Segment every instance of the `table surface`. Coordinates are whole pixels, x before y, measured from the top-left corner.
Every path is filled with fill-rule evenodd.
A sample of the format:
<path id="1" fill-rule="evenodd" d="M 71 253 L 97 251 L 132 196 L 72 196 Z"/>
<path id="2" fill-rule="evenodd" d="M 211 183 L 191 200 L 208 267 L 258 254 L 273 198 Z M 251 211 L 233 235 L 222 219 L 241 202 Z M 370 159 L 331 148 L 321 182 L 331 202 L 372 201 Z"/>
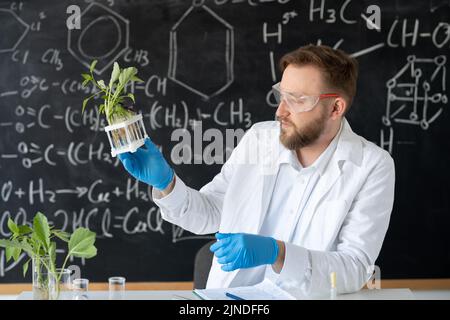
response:
<path id="1" fill-rule="evenodd" d="M 409 289 L 404 288 L 400 289 L 362 290 L 356 293 L 340 295 L 336 298 L 339 300 L 408 300 L 415 299 L 426 300 L 430 299 L 437 300 L 450 300 L 450 290 L 422 290 L 412 291 Z M 173 290 L 141 291 L 125 291 L 123 297 L 124 300 L 199 300 L 199 298 L 189 290 Z M 109 291 L 90 291 L 88 294 L 88 299 L 93 300 L 109 300 Z M 28 300 L 32 299 L 32 294 L 30 291 L 26 291 L 17 296 L 4 296 L 4 298 L 9 299 Z"/>

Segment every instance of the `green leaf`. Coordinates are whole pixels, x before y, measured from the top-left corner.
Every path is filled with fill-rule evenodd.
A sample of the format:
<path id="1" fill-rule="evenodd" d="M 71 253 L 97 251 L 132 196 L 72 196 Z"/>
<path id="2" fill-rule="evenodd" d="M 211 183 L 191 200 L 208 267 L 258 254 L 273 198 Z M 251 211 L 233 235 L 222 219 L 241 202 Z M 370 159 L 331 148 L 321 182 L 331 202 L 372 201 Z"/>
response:
<path id="1" fill-rule="evenodd" d="M 131 81 L 141 83 L 145 81 L 141 79 L 136 76 L 133 76 L 131 79 Z"/>
<path id="2" fill-rule="evenodd" d="M 17 262 L 19 258 L 22 251 L 22 249 L 18 248 L 14 248 L 13 251 L 13 257 L 15 262 Z"/>
<path id="3" fill-rule="evenodd" d="M 119 77 L 119 83 L 124 87 L 131 79 L 133 77 L 137 74 L 137 69 L 134 67 L 130 67 L 122 70 Z"/>
<path id="4" fill-rule="evenodd" d="M 32 246 L 37 250 L 38 247 L 41 246 L 39 239 L 37 238 L 35 233 L 34 231 L 31 235 L 30 241 Z"/>
<path id="5" fill-rule="evenodd" d="M 97 254 L 97 248 L 94 246 L 92 246 L 90 247 L 81 253 L 80 253 L 76 255 L 74 253 L 74 256 L 80 258 L 84 258 L 89 259 L 95 257 Z"/>
<path id="6" fill-rule="evenodd" d="M 16 262 L 17 262 L 19 258 L 22 251 L 22 249 L 17 247 L 8 247 L 5 249 L 6 261 L 9 262 L 12 257 Z"/>
<path id="7" fill-rule="evenodd" d="M 46 251 L 43 251 L 45 250 L 41 247 L 38 251 L 37 255 L 39 256 L 43 256 L 47 255 Z"/>
<path id="8" fill-rule="evenodd" d="M 92 80 L 89 79 L 87 79 L 83 81 L 82 86 L 82 87 L 86 87 L 86 85 Z"/>
<path id="9" fill-rule="evenodd" d="M 135 98 L 133 94 L 132 93 L 128 93 L 127 96 L 128 97 L 133 101 L 134 104 L 135 102 Z"/>
<path id="10" fill-rule="evenodd" d="M 32 246 L 28 243 L 26 239 L 23 239 L 20 243 L 20 245 L 23 251 L 24 250 L 30 257 L 32 256 L 34 251 Z"/>
<path id="11" fill-rule="evenodd" d="M 34 218 L 33 223 L 33 231 L 36 236 L 36 237 L 42 244 L 46 250 L 48 250 L 50 246 L 50 231 L 47 218 L 40 212 L 38 212 Z"/>
<path id="12" fill-rule="evenodd" d="M 16 223 L 14 223 L 14 221 L 10 218 L 8 218 L 8 220 L 7 224 L 10 231 L 14 234 L 19 234 L 19 229 Z"/>
<path id="13" fill-rule="evenodd" d="M 27 225 L 20 225 L 19 227 L 18 225 L 19 233 L 20 235 L 24 235 L 32 232 L 34 231 Z"/>
<path id="14" fill-rule="evenodd" d="M 28 269 L 30 260 L 28 260 L 28 261 L 24 263 L 23 268 L 23 275 L 25 278 Z"/>
<path id="15" fill-rule="evenodd" d="M 109 85 L 109 86 L 111 89 L 113 85 L 118 79 L 121 71 L 118 63 L 114 61 L 113 70 L 111 74 Z"/>
<path id="16" fill-rule="evenodd" d="M 17 248 L 11 247 L 6 247 L 5 250 L 6 261 L 9 262 L 13 255 L 13 251 Z"/>
<path id="17" fill-rule="evenodd" d="M 119 96 L 116 100 L 116 105 L 122 103 L 124 99 L 124 96 Z"/>
<path id="18" fill-rule="evenodd" d="M 90 74 L 84 73 L 80 75 L 82 76 L 84 80 L 92 80 L 92 76 Z"/>
<path id="19" fill-rule="evenodd" d="M 71 236 L 69 242 L 69 246 L 68 244 L 69 250 L 68 255 L 70 256 L 87 258 L 91 258 L 96 255 L 97 251 L 94 245 L 96 236 L 95 232 L 93 232 L 85 228 L 77 228 Z"/>
<path id="20" fill-rule="evenodd" d="M 82 112 L 83 114 L 86 107 L 87 104 L 92 97 L 89 97 L 83 100 L 82 110 Z"/>
<path id="21" fill-rule="evenodd" d="M 56 236 L 56 237 L 65 242 L 69 242 L 70 236 L 70 234 L 66 232 L 59 230 L 55 230 L 51 232 Z"/>
<path id="22" fill-rule="evenodd" d="M 89 69 L 91 73 L 93 72 L 98 61 L 97 60 L 93 60 L 91 64 Z"/>
<path id="23" fill-rule="evenodd" d="M 4 247 L 6 249 L 5 251 L 9 249 L 7 248 L 19 248 L 25 251 L 30 256 L 32 256 L 33 252 L 33 248 L 28 244 L 23 242 L 26 240 L 24 240 L 21 242 L 20 242 L 16 240 L 10 240 L 0 239 L 0 247 Z M 13 251 L 10 251 L 10 255 L 12 256 L 13 255 Z"/>
<path id="24" fill-rule="evenodd" d="M 105 90 L 106 88 L 106 86 L 103 80 L 99 80 L 98 82 L 97 80 L 97 83 L 101 89 Z"/>
<path id="25" fill-rule="evenodd" d="M 0 247 L 8 248 L 9 247 L 18 247 L 20 244 L 21 243 L 16 240 L 12 240 L 0 239 Z"/>

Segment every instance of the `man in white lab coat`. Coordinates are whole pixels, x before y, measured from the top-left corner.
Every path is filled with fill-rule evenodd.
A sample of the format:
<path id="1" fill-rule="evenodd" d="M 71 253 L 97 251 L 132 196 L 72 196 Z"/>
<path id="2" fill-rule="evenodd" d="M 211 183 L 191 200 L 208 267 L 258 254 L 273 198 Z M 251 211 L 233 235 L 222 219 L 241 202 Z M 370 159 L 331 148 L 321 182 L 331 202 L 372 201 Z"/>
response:
<path id="1" fill-rule="evenodd" d="M 145 147 L 134 153 L 121 154 L 120 158 L 127 171 L 137 179 L 153 186 L 153 197 L 164 219 L 196 234 L 216 233 L 217 241 L 211 247 L 214 257 L 206 288 L 246 286 L 256 284 L 267 278 L 297 296 L 319 296 L 330 289 L 330 273 L 336 272 L 338 293 L 354 292 L 362 288 L 369 279 L 387 231 L 394 198 L 395 169 L 393 160 L 387 152 L 353 132 L 344 116 L 350 107 L 356 91 L 357 73 L 357 61 L 341 51 L 324 46 L 307 45 L 287 54 L 280 61 L 282 80 L 272 88 L 280 104 L 276 112 L 277 121 L 269 121 L 255 124 L 247 132 L 214 179 L 198 191 L 188 187 L 173 171 L 154 144 L 148 139 Z"/>

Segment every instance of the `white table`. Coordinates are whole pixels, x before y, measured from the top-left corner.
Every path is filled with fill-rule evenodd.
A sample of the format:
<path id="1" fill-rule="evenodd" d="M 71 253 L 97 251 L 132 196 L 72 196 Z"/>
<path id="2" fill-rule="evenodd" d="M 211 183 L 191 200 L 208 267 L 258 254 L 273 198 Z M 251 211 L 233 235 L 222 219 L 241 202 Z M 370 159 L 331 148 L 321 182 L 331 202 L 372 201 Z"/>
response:
<path id="1" fill-rule="evenodd" d="M 338 300 L 402 300 L 421 299 L 426 300 L 430 299 L 437 300 L 450 300 L 450 290 L 422 290 L 412 291 L 409 289 L 383 289 L 379 290 L 362 290 L 356 293 L 342 295 L 338 295 Z M 197 296 L 190 291 L 186 290 L 168 291 L 159 291 L 125 291 L 124 300 L 200 300 Z M 108 291 L 89 291 L 89 299 L 94 300 L 109 300 L 109 295 Z M 27 300 L 32 299 L 32 294 L 30 291 L 26 291 L 17 296 L 17 300 Z"/>
<path id="2" fill-rule="evenodd" d="M 124 291 L 123 300 L 186 300 L 201 300 L 197 296 L 190 291 L 186 290 L 172 291 L 161 291 L 163 290 L 149 291 L 140 290 L 136 291 L 129 290 Z M 109 291 L 89 291 L 88 296 L 89 300 L 109 300 Z M 17 300 L 32 300 L 32 291 L 25 291 L 20 294 L 17 298 Z"/>

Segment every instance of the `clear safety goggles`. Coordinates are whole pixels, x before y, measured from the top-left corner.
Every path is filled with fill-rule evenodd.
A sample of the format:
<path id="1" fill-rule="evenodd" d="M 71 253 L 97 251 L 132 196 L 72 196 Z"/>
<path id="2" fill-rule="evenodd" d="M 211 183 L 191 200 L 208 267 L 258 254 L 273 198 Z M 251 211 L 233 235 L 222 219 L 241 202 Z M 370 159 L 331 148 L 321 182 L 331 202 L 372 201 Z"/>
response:
<path id="1" fill-rule="evenodd" d="M 307 96 L 283 91 L 280 87 L 280 82 L 279 82 L 272 86 L 272 90 L 277 103 L 279 104 L 283 101 L 285 102 L 291 112 L 294 113 L 306 112 L 312 110 L 318 103 L 322 99 L 328 98 L 339 97 L 340 95 L 336 93 L 328 93 L 324 94 Z"/>

